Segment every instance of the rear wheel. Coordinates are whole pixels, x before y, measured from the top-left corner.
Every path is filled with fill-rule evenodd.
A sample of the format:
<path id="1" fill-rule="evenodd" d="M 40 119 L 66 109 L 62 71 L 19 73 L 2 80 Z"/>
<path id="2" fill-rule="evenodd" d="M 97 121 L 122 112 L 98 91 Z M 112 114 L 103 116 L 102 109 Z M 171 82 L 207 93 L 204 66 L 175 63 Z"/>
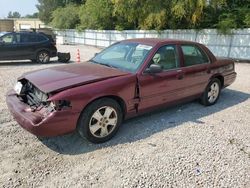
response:
<path id="1" fill-rule="evenodd" d="M 101 143 L 110 140 L 115 134 L 119 128 L 120 125 L 122 121 L 122 111 L 120 106 L 115 100 L 108 98 L 103 98 L 95 101 L 86 108 L 81 115 L 79 119 L 77 128 L 80 135 L 85 138 L 89 141 L 93 143 Z"/>
<path id="2" fill-rule="evenodd" d="M 36 61 L 39 63 L 43 64 L 51 62 L 50 61 L 50 56 L 49 52 L 45 51 L 41 51 L 37 53 L 37 57 Z"/>
<path id="3" fill-rule="evenodd" d="M 201 98 L 201 103 L 206 106 L 209 106 L 215 104 L 218 100 L 220 95 L 221 89 L 221 83 L 219 79 L 215 78 L 213 79 L 212 79 L 206 88 Z"/>

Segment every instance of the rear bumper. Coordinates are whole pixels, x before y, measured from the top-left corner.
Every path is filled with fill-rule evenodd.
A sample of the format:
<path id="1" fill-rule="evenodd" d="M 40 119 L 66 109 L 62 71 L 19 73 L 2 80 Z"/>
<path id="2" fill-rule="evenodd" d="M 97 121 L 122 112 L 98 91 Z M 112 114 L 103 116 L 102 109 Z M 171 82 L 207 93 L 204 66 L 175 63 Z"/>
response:
<path id="1" fill-rule="evenodd" d="M 237 74 L 236 72 L 233 72 L 229 74 L 224 76 L 224 87 L 226 87 L 230 85 L 236 80 Z"/>
<path id="2" fill-rule="evenodd" d="M 56 136 L 66 134 L 74 131 L 76 127 L 77 120 L 79 115 L 79 113 L 72 113 L 70 109 L 62 111 L 56 111 L 52 112 L 49 114 L 45 114 L 43 110 L 31 112 L 33 111 L 31 111 L 29 106 L 22 102 L 18 98 L 13 90 L 12 90 L 7 93 L 6 100 L 9 109 L 14 118 L 24 129 L 37 136 L 45 137 Z"/>
<path id="3" fill-rule="evenodd" d="M 56 49 L 52 49 L 50 52 L 50 57 L 56 57 L 57 55 L 57 49 L 55 48 Z"/>

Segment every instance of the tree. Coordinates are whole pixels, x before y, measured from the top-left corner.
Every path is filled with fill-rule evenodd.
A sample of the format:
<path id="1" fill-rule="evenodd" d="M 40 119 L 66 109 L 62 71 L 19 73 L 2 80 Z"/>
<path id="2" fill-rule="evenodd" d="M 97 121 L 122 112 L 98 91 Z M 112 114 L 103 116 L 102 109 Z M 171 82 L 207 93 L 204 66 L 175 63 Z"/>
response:
<path id="1" fill-rule="evenodd" d="M 79 4 L 77 5 L 81 4 L 84 4 L 85 2 L 85 0 L 63 0 L 63 1 L 65 5 L 68 4 Z"/>
<path id="2" fill-rule="evenodd" d="M 52 20 L 51 25 L 56 28 L 61 29 L 72 29 L 76 28 L 76 26 L 80 23 L 79 14 L 78 15 L 79 9 L 80 8 L 73 4 L 70 4 L 65 7 L 61 7 L 56 9 L 52 14 Z"/>
<path id="3" fill-rule="evenodd" d="M 153 0 L 155 1 L 149 0 L 38 0 L 40 5 L 37 5 L 39 12 L 39 18 L 46 23 L 52 23 L 53 26 L 60 28 L 70 28 L 78 25 L 80 19 L 79 29 L 116 29 L 120 30 L 129 29 L 154 29 L 158 30 L 169 29 L 189 29 L 216 28 L 225 33 L 229 30 L 235 28 L 239 28 L 250 27 L 250 0 Z M 77 19 L 76 7 L 72 6 L 72 4 L 80 6 L 78 20 Z M 73 13 L 69 14 L 69 11 L 74 11 Z"/>
<path id="4" fill-rule="evenodd" d="M 50 23 L 52 20 L 52 12 L 57 9 L 57 8 L 61 6 L 61 7 L 64 6 L 64 2 L 60 0 L 38 0 L 38 3 L 40 4 L 36 5 L 36 6 L 39 12 L 38 15 L 39 19 L 45 23 L 46 24 Z"/>
<path id="5" fill-rule="evenodd" d="M 127 25 L 132 29 L 155 29 L 159 30 L 169 28 L 193 28 L 197 27 L 202 19 L 204 9 L 206 5 L 206 0 L 175 0 L 167 1 L 155 0 L 152 4 L 152 0 L 143 0 L 145 1 L 137 0 L 111 0 L 114 4 L 114 13 L 118 18 L 122 18 L 128 23 Z M 121 22 L 117 24 L 122 24 Z"/>
<path id="6" fill-rule="evenodd" d="M 80 17 L 81 23 L 79 28 L 82 29 L 113 29 L 115 25 L 115 19 L 112 14 L 113 10 L 113 5 L 111 1 L 112 0 L 87 0 L 85 4 L 80 8 Z"/>
<path id="7" fill-rule="evenodd" d="M 114 5 L 114 15 L 118 18 L 118 22 L 116 27 L 123 29 L 162 29 L 166 27 L 167 19 L 167 8 L 169 8 L 169 3 L 165 1 L 157 0 L 155 0 L 152 4 L 152 1 L 148 0 L 140 1 L 142 0 L 112 0 L 112 1 Z"/>
<path id="8" fill-rule="evenodd" d="M 246 26 L 246 27 L 250 27 L 250 13 L 248 13 L 245 15 L 244 22 Z"/>
<path id="9" fill-rule="evenodd" d="M 173 0 L 172 3 L 171 8 L 172 18 L 172 24 L 174 24 L 174 29 L 175 27 L 180 28 L 195 28 L 199 27 L 199 25 L 203 17 L 204 11 L 207 1 L 205 0 Z"/>
<path id="10" fill-rule="evenodd" d="M 20 18 L 21 16 L 21 14 L 20 13 L 16 11 L 12 12 L 10 11 L 8 14 L 7 18 Z"/>
<path id="11" fill-rule="evenodd" d="M 38 12 L 37 12 L 33 14 L 28 14 L 23 18 L 38 18 Z"/>
<path id="12" fill-rule="evenodd" d="M 212 11 L 209 12 L 204 19 L 206 21 L 209 16 L 213 19 L 210 20 L 210 25 L 213 24 L 212 26 L 215 26 L 221 33 L 225 34 L 229 34 L 231 31 L 231 29 L 242 28 L 249 26 L 247 23 L 247 15 L 249 14 L 250 10 L 250 0 L 213 0 L 209 6 Z"/>

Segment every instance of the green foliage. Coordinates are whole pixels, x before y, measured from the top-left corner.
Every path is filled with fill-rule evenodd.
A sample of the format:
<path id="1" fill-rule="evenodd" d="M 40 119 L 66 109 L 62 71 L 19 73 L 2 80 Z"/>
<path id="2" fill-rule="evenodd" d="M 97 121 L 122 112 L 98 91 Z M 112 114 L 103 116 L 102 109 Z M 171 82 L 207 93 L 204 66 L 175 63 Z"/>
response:
<path id="1" fill-rule="evenodd" d="M 166 1 L 162 2 L 161 0 L 155 0 L 153 4 L 152 1 L 148 0 L 140 1 L 142 0 L 112 0 L 114 7 L 113 14 L 118 20 L 117 26 L 120 28 L 125 29 L 154 29 L 158 30 L 163 29 L 166 27 L 167 21 L 167 10 L 169 3 L 165 2 Z"/>
<path id="2" fill-rule="evenodd" d="M 231 33 L 231 29 L 236 29 L 237 25 L 236 20 L 236 16 L 233 14 L 224 14 L 220 16 L 219 21 L 217 25 L 217 29 L 218 28 L 220 33 L 225 34 L 229 34 Z"/>
<path id="3" fill-rule="evenodd" d="M 40 5 L 37 5 L 39 12 L 39 18 L 46 23 L 50 23 L 55 27 L 64 29 L 67 28 L 92 29 L 115 29 L 119 30 L 132 29 L 143 29 L 148 30 L 152 29 L 160 31 L 166 29 L 188 29 L 217 28 L 221 33 L 228 34 L 231 29 L 238 28 L 250 27 L 250 0 L 153 0 L 155 1 L 149 0 L 38 0 Z M 76 5 L 79 7 L 79 15 Z"/>
<path id="4" fill-rule="evenodd" d="M 113 29 L 115 25 L 114 20 L 115 22 L 115 20 L 112 15 L 113 5 L 110 0 L 87 0 L 85 4 L 80 8 L 80 18 L 81 22 L 79 28 L 80 29 L 98 29 L 102 30 L 107 29 Z"/>
<path id="5" fill-rule="evenodd" d="M 8 14 L 7 18 L 20 18 L 21 16 L 21 14 L 20 13 L 16 11 L 12 12 L 10 11 Z"/>
<path id="6" fill-rule="evenodd" d="M 174 27 L 169 26 L 169 28 L 198 28 L 203 17 L 204 11 L 207 1 L 205 0 L 174 0 L 172 3 L 171 8 L 171 12 L 172 14 L 171 19 L 173 21 L 171 21 Z"/>
<path id="7" fill-rule="evenodd" d="M 58 8 L 59 7 L 64 5 L 63 1 L 59 0 L 38 0 L 38 3 L 40 4 L 36 5 L 36 6 L 39 12 L 38 15 L 39 19 L 45 23 L 46 24 L 50 23 L 52 20 L 52 12 Z"/>
<path id="8" fill-rule="evenodd" d="M 33 14 L 28 14 L 24 17 L 27 18 L 38 18 L 38 12 L 37 12 Z"/>
<path id="9" fill-rule="evenodd" d="M 244 22 L 246 26 L 246 27 L 250 27 L 250 12 L 246 14 L 245 17 Z"/>
<path id="10" fill-rule="evenodd" d="M 64 5 L 69 4 L 76 4 L 81 5 L 79 4 L 85 3 L 85 0 L 63 0 Z"/>
<path id="11" fill-rule="evenodd" d="M 76 28 L 76 26 L 80 23 L 79 14 L 78 15 L 79 9 L 80 8 L 73 4 L 69 4 L 68 6 L 64 7 L 57 8 L 52 14 L 52 21 L 50 24 L 54 27 L 60 29 L 69 29 Z"/>

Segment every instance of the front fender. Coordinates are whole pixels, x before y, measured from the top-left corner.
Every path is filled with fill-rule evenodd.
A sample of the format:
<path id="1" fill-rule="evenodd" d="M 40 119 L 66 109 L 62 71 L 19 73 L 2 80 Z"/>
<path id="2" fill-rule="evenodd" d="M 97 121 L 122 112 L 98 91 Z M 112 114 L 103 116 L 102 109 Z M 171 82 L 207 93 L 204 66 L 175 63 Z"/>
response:
<path id="1" fill-rule="evenodd" d="M 62 100 L 66 100 L 70 101 L 73 109 L 75 111 L 81 112 L 88 104 L 99 98 L 110 96 L 112 96 L 120 98 L 124 103 L 126 107 L 126 111 L 132 110 L 130 109 L 134 107 L 128 102 L 130 101 L 134 98 L 135 94 L 136 79 L 136 75 L 129 74 L 131 75 L 126 75 L 92 83 L 68 89 L 55 94 L 51 96 L 48 100 L 53 101 Z"/>

